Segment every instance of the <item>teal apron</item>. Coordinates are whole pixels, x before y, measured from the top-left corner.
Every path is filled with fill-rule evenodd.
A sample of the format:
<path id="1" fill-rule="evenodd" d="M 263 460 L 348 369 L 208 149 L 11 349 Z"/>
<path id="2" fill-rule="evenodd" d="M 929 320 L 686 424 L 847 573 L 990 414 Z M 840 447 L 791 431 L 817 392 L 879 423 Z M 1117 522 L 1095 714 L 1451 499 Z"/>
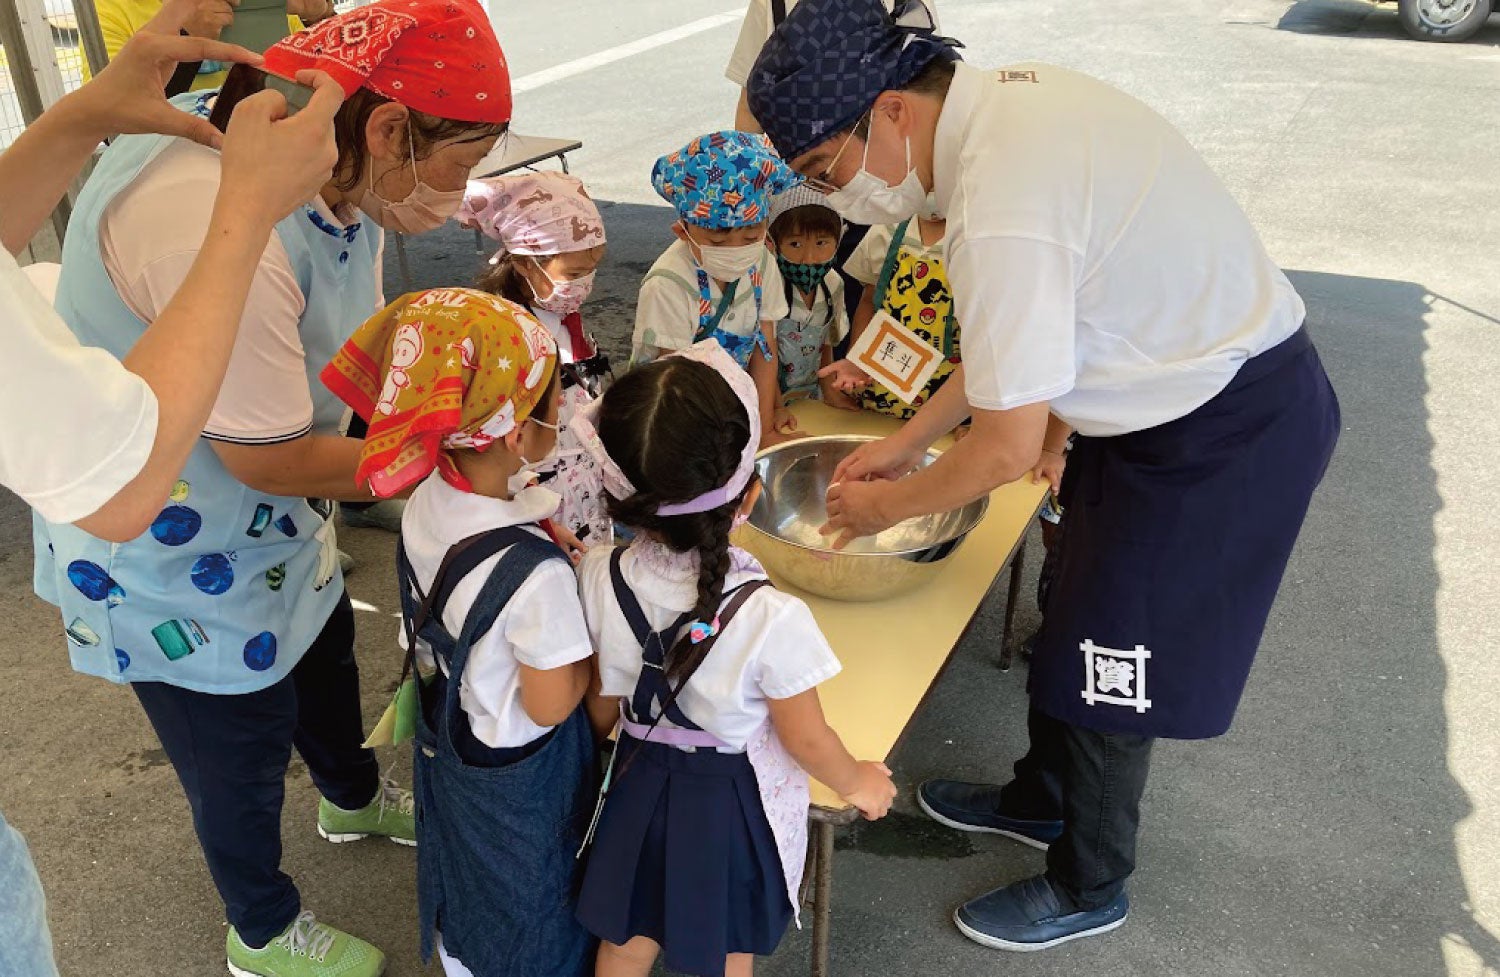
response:
<path id="1" fill-rule="evenodd" d="M 268 495 L 239 482 L 225 469 L 207 440 L 198 441 L 170 498 L 146 534 L 116 546 L 68 525 L 51 524 L 34 516 L 36 593 L 61 609 L 74 669 L 117 682 L 157 681 L 201 692 L 228 694 L 260 691 L 287 676 L 321 630 L 343 591 L 331 525 L 302 499 Z M 314 409 L 312 431 L 336 435 L 344 407 L 321 383 L 317 374 L 375 306 L 380 234 L 356 224 L 338 229 L 305 207 L 275 225 L 306 302 L 299 328 Z M 105 152 L 77 202 L 65 242 L 56 308 L 80 340 L 123 358 L 147 327 L 121 300 L 103 262 L 99 244 L 100 221 L 110 204 L 172 140 L 168 136 L 122 136 Z M 211 92 L 180 95 L 172 104 L 205 116 Z"/>

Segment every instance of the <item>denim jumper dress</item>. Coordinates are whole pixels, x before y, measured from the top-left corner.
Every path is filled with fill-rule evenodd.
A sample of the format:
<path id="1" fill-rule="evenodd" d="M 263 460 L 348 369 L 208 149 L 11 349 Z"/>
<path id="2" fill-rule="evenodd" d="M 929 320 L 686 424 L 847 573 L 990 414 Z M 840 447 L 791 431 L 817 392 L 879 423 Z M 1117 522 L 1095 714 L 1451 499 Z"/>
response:
<path id="1" fill-rule="evenodd" d="M 654 632 L 621 570 L 622 548 L 612 555 L 611 574 L 616 601 L 642 648 L 643 667 L 622 718 L 613 781 L 605 798 L 579 901 L 578 916 L 595 935 L 616 945 L 642 934 L 661 944 L 667 970 L 703 977 L 722 976 L 728 953 L 772 954 L 794 916 L 795 895 L 806 853 L 807 777 L 786 755 L 767 724 L 743 753 L 720 752 L 723 742 L 694 722 L 677 705 L 665 677 L 665 653 L 693 615 L 687 612 L 663 630 Z M 768 581 L 757 580 L 730 591 L 719 615 L 722 635 L 740 604 Z M 675 728 L 657 725 L 665 717 Z"/>
<path id="2" fill-rule="evenodd" d="M 411 656 L 419 636 L 444 666 L 422 687 L 414 751 L 414 787 L 418 840 L 418 891 L 421 955 L 430 962 L 439 932 L 446 952 L 479 977 L 584 977 L 592 972 L 597 941 L 573 918 L 579 852 L 597 788 L 596 750 L 591 726 L 582 706 L 554 730 L 520 749 L 492 749 L 476 739 L 462 710 L 459 693 L 471 648 L 492 627 L 513 595 L 543 561 L 566 558 L 556 545 L 519 527 L 503 527 L 456 545 L 434 579 L 430 598 L 421 593 L 403 546 L 398 545 L 398 576 Z M 504 549 L 455 638 L 442 625 L 442 610 L 454 585 L 476 566 Z"/>
<path id="3" fill-rule="evenodd" d="M 34 516 L 36 594 L 61 609 L 74 670 L 119 682 L 156 681 L 204 693 L 237 694 L 265 689 L 288 675 L 326 624 L 343 592 L 331 522 L 302 499 L 267 495 L 232 477 L 206 440 L 198 440 L 166 504 L 145 534 L 125 544 L 110 544 L 70 525 L 50 524 Z M 313 407 L 312 432 L 337 434 L 345 407 L 319 380 L 318 373 L 376 304 L 375 264 L 381 235 L 357 224 L 335 229 L 310 208 L 300 208 L 275 225 L 306 303 L 299 325 Z M 145 167 L 174 141 L 170 136 L 128 135 L 117 139 L 102 157 L 79 198 L 65 243 L 56 308 L 81 341 L 123 357 L 148 327 L 122 300 L 104 265 L 99 242 L 100 223 L 112 200 L 135 181 Z M 185 94 L 172 100 L 179 109 L 206 116 L 210 92 Z"/>

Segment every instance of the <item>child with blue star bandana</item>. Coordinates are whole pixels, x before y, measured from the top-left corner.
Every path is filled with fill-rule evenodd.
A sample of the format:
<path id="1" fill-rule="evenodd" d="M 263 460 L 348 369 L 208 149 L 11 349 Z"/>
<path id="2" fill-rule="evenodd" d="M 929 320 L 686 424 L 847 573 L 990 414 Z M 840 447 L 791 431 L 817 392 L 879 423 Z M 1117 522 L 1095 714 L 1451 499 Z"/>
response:
<path id="1" fill-rule="evenodd" d="M 791 428 L 777 432 L 773 420 L 780 399 L 774 325 L 789 313 L 783 282 L 765 242 L 772 197 L 802 180 L 778 157 L 764 136 L 728 130 L 697 137 L 684 147 L 657 160 L 652 172 L 653 187 L 678 213 L 672 230 L 677 239 L 650 268 L 640 287 L 631 361 L 636 365 L 711 338 L 754 378 L 761 399 L 763 445 L 776 444 Z"/>

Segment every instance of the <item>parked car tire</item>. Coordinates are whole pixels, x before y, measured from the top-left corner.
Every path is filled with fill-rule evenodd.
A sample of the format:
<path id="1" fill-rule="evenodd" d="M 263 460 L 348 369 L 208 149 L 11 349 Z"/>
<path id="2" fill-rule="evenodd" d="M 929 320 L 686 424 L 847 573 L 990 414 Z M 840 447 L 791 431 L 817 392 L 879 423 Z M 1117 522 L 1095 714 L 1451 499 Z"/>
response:
<path id="1" fill-rule="evenodd" d="M 1398 0 L 1399 17 L 1405 30 L 1415 39 L 1442 42 L 1458 42 L 1469 38 L 1484 26 L 1493 9 L 1494 0 Z"/>

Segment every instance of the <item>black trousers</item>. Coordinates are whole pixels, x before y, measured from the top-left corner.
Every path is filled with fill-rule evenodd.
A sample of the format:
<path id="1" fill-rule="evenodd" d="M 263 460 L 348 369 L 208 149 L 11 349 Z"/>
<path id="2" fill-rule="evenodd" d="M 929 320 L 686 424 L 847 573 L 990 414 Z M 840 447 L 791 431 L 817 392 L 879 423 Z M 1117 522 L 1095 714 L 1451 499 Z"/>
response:
<path id="1" fill-rule="evenodd" d="M 346 594 L 307 653 L 288 676 L 262 691 L 239 695 L 217 695 L 192 691 L 161 683 L 136 683 L 131 685 L 174 767 L 190 803 L 195 830 L 228 918 L 246 944 L 258 948 L 281 933 L 300 912 L 300 896 L 291 879 L 281 869 L 281 818 L 288 765 L 294 744 L 323 796 L 342 809 L 356 810 L 372 802 L 380 787 L 379 767 L 373 752 L 360 746 L 364 738 L 356 660 L 353 653 L 354 622 L 352 609 Z"/>
<path id="2" fill-rule="evenodd" d="M 1107 734 L 1068 724 L 1044 714 L 1033 706 L 1028 714 L 1029 752 L 1014 765 L 1014 779 L 1001 790 L 1001 812 L 1008 816 L 1038 820 L 1063 820 L 1064 834 L 1048 848 L 1046 875 L 1065 910 L 1095 910 L 1116 898 L 1135 868 L 1140 799 L 1146 786 L 1154 737 Z"/>

